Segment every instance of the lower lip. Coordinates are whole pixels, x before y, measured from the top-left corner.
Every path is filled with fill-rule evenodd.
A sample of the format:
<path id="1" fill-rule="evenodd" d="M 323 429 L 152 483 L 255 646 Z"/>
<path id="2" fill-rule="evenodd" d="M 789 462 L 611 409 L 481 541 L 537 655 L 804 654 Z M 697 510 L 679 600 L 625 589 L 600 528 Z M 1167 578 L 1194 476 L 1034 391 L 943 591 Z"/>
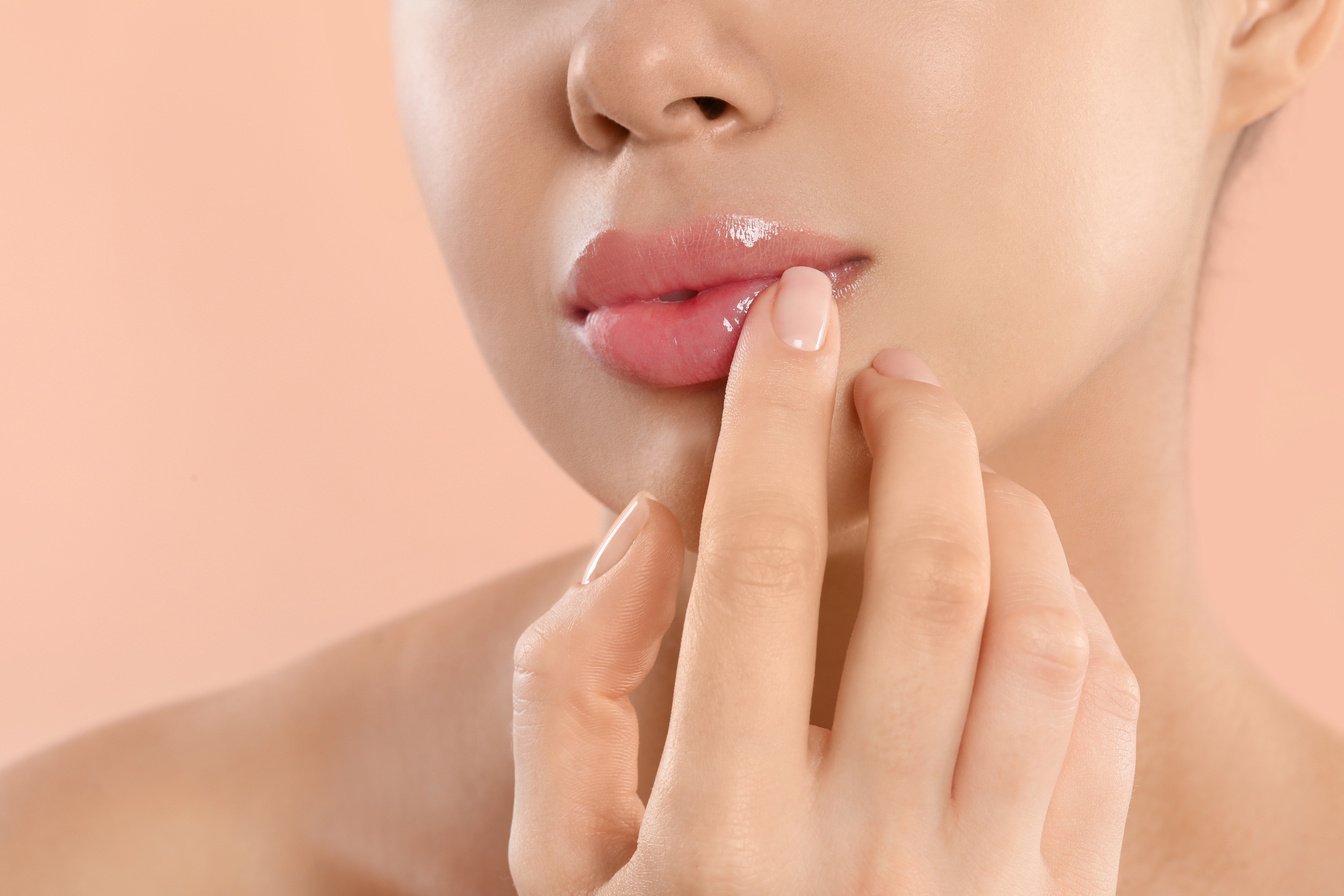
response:
<path id="1" fill-rule="evenodd" d="M 601 307 L 587 312 L 579 326 L 580 340 L 596 358 L 622 377 L 642 384 L 663 387 L 677 387 L 722 380 L 728 376 L 741 328 L 754 299 L 779 278 L 777 274 L 767 277 L 713 286 L 682 302 L 665 302 L 654 299 Z M 837 301 L 848 295 L 857 279 L 868 267 L 868 259 L 856 259 L 824 271 L 832 280 Z"/>

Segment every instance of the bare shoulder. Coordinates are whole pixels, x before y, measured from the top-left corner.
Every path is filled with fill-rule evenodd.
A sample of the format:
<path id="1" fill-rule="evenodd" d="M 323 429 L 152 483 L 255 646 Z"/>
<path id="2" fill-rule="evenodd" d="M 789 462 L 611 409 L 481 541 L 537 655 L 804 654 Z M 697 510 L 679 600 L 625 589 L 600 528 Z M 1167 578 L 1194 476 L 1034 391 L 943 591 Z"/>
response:
<path id="1" fill-rule="evenodd" d="M 575 581 L 591 547 L 585 546 L 522 566 L 411 613 L 361 632 L 241 685 L 102 726 L 0 771 L 0 892 L 98 894 L 163 892 L 344 893 L 513 892 L 507 876 L 507 839 L 512 797 L 510 692 L 512 648 L 521 632 Z"/>
<path id="2" fill-rule="evenodd" d="M 298 798 L 307 807 L 305 840 L 315 846 L 321 893 L 338 892 L 354 881 L 354 892 L 414 893 L 514 893 L 507 870 L 507 845 L 512 806 L 511 704 L 512 652 L 519 635 L 575 582 L 592 547 L 586 546 L 521 567 L 337 645 L 292 671 L 295 692 L 303 694 L 315 723 L 297 729 L 297 755 L 322 757 L 319 784 Z"/>
<path id="3" fill-rule="evenodd" d="M 136 894 L 166 892 L 222 892 L 221 888 L 261 893 L 294 892 L 303 868 L 274 835 L 285 827 L 285 818 L 255 811 L 279 770 L 275 755 L 268 752 L 245 716 L 217 706 L 211 698 L 198 698 L 105 724 L 27 757 L 0 772 L 0 893 L 61 894 L 65 896 Z"/>

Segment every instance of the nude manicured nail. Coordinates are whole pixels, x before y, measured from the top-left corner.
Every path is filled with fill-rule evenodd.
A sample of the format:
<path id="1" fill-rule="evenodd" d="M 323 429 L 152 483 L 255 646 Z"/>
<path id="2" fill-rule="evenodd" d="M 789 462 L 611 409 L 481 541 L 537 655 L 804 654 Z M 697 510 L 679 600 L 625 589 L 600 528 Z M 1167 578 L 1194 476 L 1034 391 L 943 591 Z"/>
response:
<path id="1" fill-rule="evenodd" d="M 832 300 L 830 278 L 819 270 L 803 266 L 795 266 L 784 271 L 780 279 L 772 310 L 774 329 L 781 340 L 792 347 L 808 351 L 817 351 L 824 342 L 829 319 Z"/>
<path id="2" fill-rule="evenodd" d="M 598 546 L 584 571 L 580 584 L 588 584 L 608 571 L 627 553 L 649 516 L 648 498 L 652 496 L 642 489 L 616 518 Z"/>
<path id="3" fill-rule="evenodd" d="M 937 385 L 942 385 L 924 361 L 912 351 L 898 347 L 890 347 L 883 350 L 873 359 L 871 366 L 884 375 L 892 378 L 917 380 Z"/>

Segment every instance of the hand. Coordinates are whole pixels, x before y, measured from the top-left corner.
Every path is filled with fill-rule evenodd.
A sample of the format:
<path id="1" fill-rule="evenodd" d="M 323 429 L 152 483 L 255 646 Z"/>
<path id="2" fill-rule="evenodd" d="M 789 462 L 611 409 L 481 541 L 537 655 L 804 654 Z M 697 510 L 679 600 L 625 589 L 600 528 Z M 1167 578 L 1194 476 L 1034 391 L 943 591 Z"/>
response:
<path id="1" fill-rule="evenodd" d="M 515 796 L 509 864 L 521 896 L 673 894 L 1113 894 L 1133 779 L 1139 696 L 1137 683 L 1096 607 L 1070 571 L 1049 512 L 1037 497 L 1005 476 L 981 470 L 974 430 L 962 409 L 937 382 L 889 377 L 870 366 L 854 380 L 854 399 L 873 458 L 863 600 L 845 662 L 832 730 L 810 725 L 819 597 L 827 550 L 826 460 L 837 385 L 838 319 L 827 276 L 809 268 L 793 268 L 753 302 L 733 362 L 702 522 L 700 546 L 680 647 L 668 736 L 646 809 L 637 793 L 637 719 L 627 695 L 646 677 L 674 613 L 685 541 L 673 514 L 642 491 L 625 518 L 636 536 L 623 556 L 610 544 L 596 579 L 572 588 L 519 639 L 513 660 Z M 772 313 L 803 322 L 809 310 L 828 321 L 819 350 L 809 351 L 777 339 Z M 914 355 L 888 350 L 875 363 L 916 369 Z"/>

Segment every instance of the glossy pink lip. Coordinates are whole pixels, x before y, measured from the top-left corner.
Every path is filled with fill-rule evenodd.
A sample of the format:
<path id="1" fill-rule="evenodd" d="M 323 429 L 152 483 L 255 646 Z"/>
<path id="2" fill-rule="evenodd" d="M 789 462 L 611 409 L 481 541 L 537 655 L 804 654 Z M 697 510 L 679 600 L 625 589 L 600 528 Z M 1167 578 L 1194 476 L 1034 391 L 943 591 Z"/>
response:
<path id="1" fill-rule="evenodd" d="M 838 302 L 853 291 L 854 282 L 869 268 L 870 260 L 863 251 L 839 239 L 759 217 L 740 215 L 717 215 L 696 219 L 681 227 L 651 235 L 615 230 L 603 231 L 585 247 L 573 265 L 562 295 L 567 313 L 577 327 L 580 341 L 597 359 L 625 378 L 649 385 L 671 387 L 714 381 L 727 377 L 742 323 L 753 300 L 791 266 L 806 264 L 830 275 Z M 684 301 L 659 300 L 674 293 L 695 295 Z"/>

